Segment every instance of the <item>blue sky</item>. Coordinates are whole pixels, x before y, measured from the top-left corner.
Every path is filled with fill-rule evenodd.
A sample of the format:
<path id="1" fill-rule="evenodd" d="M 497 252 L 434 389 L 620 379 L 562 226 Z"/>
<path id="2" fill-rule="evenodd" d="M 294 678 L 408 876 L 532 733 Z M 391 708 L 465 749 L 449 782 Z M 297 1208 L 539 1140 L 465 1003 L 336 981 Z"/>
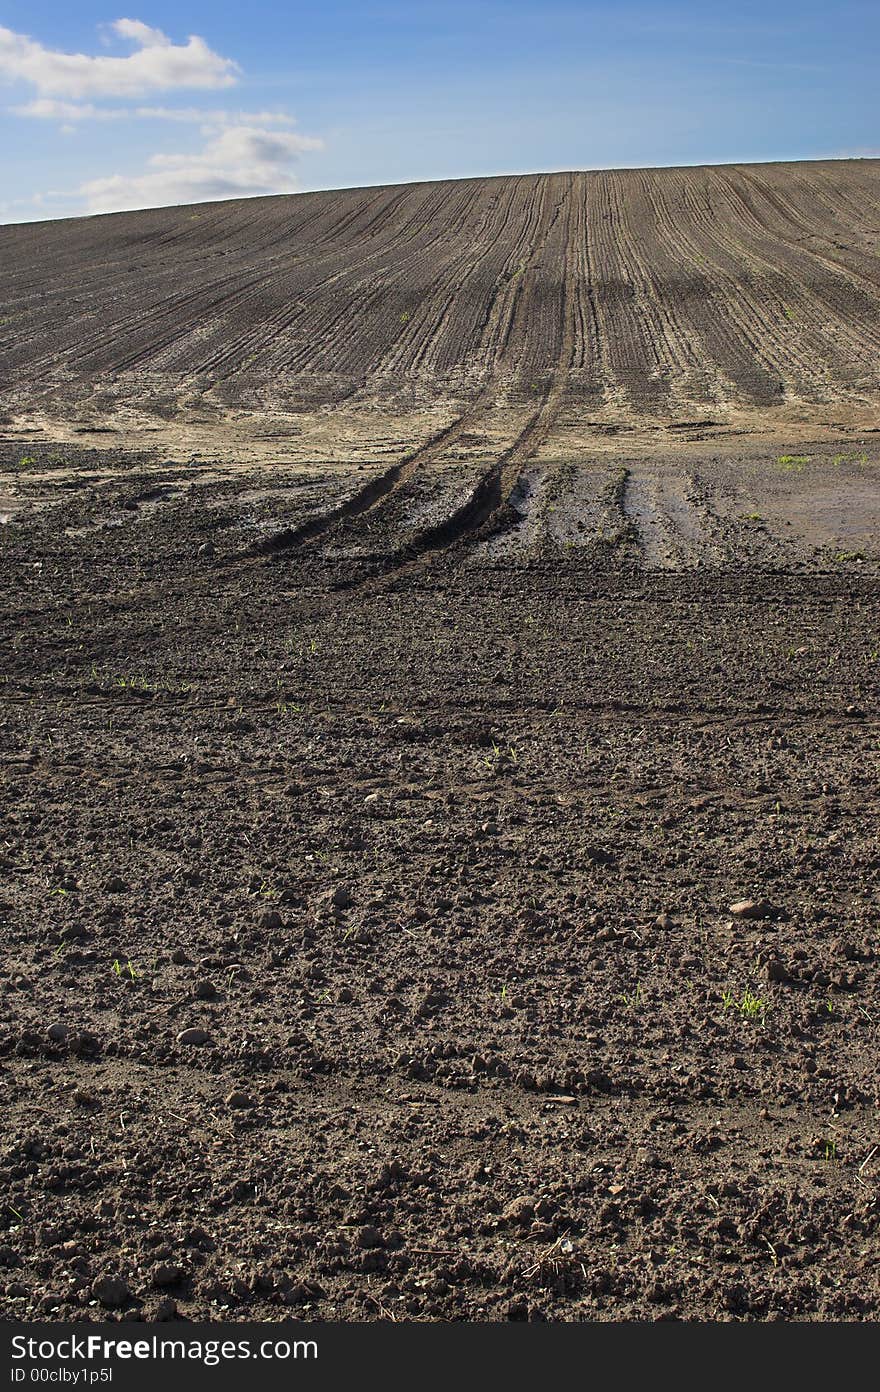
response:
<path id="1" fill-rule="evenodd" d="M 3 151 L 0 222 L 273 192 L 527 171 L 833 157 L 880 153 L 880 106 L 876 70 L 880 43 L 880 4 L 875 0 L 723 3 L 542 0 L 430 0 L 377 3 L 215 0 L 181 5 L 148 0 L 82 0 L 39 4 L 0 0 L 0 147 Z"/>

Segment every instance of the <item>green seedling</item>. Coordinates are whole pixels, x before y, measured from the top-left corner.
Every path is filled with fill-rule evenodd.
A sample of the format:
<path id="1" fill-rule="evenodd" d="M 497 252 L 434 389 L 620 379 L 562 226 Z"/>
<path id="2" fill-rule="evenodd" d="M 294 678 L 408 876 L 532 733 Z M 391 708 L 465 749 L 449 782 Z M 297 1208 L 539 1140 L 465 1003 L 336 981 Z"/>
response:
<path id="1" fill-rule="evenodd" d="M 727 990 L 722 995 L 723 1010 L 736 1009 L 744 1019 L 755 1019 L 759 1016 L 763 1019 L 767 1006 L 766 1001 L 754 993 L 750 988 L 746 988 L 738 1002 L 731 991 Z"/>
<path id="2" fill-rule="evenodd" d="M 620 994 L 617 999 L 625 1008 L 633 1010 L 641 1010 L 643 1002 L 643 996 L 641 983 L 637 983 L 634 991 L 630 993 L 625 992 Z"/>
<path id="3" fill-rule="evenodd" d="M 750 990 L 746 989 L 740 1002 L 738 1007 L 742 1015 L 746 1018 L 754 1018 L 759 1015 L 763 1015 L 766 1005 L 765 1001 Z"/>
<path id="4" fill-rule="evenodd" d="M 134 967 L 131 961 L 127 960 L 124 967 L 117 958 L 113 964 L 113 971 L 121 978 L 127 972 L 133 982 L 139 974 Z"/>
<path id="5" fill-rule="evenodd" d="M 776 461 L 779 466 L 787 470 L 798 472 L 802 471 L 809 462 L 811 457 L 806 455 L 779 455 Z"/>

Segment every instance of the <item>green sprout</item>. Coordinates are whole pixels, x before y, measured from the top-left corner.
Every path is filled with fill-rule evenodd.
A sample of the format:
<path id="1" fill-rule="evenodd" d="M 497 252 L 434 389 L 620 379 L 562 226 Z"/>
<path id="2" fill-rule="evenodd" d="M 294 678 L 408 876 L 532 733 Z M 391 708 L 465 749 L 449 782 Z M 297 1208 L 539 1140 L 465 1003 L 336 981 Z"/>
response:
<path id="1" fill-rule="evenodd" d="M 732 992 L 727 989 L 722 995 L 722 1004 L 725 1011 L 735 1008 L 744 1019 L 755 1019 L 760 1016 L 762 1020 L 766 1012 L 767 1002 L 756 994 L 750 988 L 746 988 L 738 1002 Z"/>

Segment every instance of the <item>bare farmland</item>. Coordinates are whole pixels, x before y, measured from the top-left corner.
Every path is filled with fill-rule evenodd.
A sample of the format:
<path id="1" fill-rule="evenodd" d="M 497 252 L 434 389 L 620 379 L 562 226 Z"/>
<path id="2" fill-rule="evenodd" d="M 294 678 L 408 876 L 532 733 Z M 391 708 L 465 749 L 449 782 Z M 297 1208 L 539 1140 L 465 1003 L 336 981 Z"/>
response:
<path id="1" fill-rule="evenodd" d="M 880 163 L 871 161 L 542 175 L 329 192 L 0 229 L 0 519 L 4 829 L 0 899 L 0 1100 L 8 1121 L 0 1150 L 0 1291 L 8 1317 L 557 1319 L 877 1319 L 877 1049 L 880 1002 L 876 780 L 880 533 Z"/>

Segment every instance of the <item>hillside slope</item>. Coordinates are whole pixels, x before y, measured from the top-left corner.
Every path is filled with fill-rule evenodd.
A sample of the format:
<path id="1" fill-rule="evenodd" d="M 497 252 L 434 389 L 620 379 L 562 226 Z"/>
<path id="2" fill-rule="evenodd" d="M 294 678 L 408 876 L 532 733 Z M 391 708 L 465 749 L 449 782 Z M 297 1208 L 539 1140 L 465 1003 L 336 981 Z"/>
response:
<path id="1" fill-rule="evenodd" d="M 32 428 L 45 418 L 106 426 L 117 409 L 173 420 L 221 424 L 239 409 L 297 416 L 326 406 L 411 413 L 491 393 L 493 405 L 514 405 L 552 394 L 555 413 L 571 402 L 579 422 L 662 424 L 686 415 L 822 421 L 842 402 L 860 421 L 876 417 L 880 331 L 880 160 L 499 177 L 271 197 L 0 228 L 0 405 L 10 422 Z"/>

